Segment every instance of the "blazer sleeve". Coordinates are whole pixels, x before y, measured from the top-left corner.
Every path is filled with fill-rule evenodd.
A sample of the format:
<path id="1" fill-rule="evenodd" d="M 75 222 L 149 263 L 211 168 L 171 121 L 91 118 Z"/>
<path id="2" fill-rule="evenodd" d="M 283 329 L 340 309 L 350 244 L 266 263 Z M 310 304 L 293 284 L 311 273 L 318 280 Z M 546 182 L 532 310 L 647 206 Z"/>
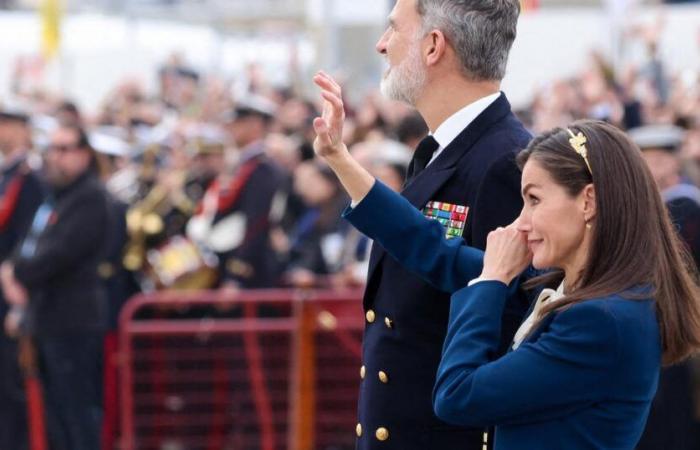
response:
<path id="1" fill-rule="evenodd" d="M 417 274 L 437 288 L 446 292 L 453 292 L 467 285 L 469 281 L 479 276 L 483 265 L 483 252 L 465 245 L 462 239 L 445 239 L 443 227 L 436 221 L 424 217 L 412 204 L 377 180 L 367 195 L 356 207 L 346 209 L 343 216 L 360 231 L 380 245 L 395 259 L 408 270 Z"/>
<path id="2" fill-rule="evenodd" d="M 614 381 L 614 366 L 617 360 L 618 336 L 616 323 L 613 316 L 596 301 L 583 302 L 557 314 L 548 329 L 534 342 L 525 343 L 515 350 L 495 360 L 500 336 L 500 317 L 508 296 L 508 289 L 503 283 L 487 280 L 462 290 L 453 296 L 447 335 L 433 393 L 434 408 L 438 417 L 447 422 L 463 426 L 482 426 L 529 423 L 561 417 L 600 400 Z"/>

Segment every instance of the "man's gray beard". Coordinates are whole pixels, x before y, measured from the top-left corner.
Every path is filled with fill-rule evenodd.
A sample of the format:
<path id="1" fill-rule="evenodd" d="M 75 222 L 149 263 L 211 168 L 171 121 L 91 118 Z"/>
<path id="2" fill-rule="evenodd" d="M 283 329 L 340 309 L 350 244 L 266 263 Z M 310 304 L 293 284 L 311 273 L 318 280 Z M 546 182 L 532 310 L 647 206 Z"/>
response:
<path id="1" fill-rule="evenodd" d="M 383 78 L 380 84 L 380 89 L 382 94 L 389 99 L 406 103 L 415 107 L 418 98 L 422 91 L 425 84 L 426 77 L 424 68 L 420 64 L 420 59 L 412 51 L 403 62 L 389 71 L 387 75 Z"/>

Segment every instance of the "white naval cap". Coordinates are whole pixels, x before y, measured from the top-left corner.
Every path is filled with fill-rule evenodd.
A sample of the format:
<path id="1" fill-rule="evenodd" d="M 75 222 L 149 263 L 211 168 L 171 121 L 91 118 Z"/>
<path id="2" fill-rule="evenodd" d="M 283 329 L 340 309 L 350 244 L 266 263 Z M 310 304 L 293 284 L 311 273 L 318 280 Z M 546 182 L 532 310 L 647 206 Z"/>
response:
<path id="1" fill-rule="evenodd" d="M 670 151 L 676 151 L 683 141 L 685 135 L 685 131 L 679 127 L 671 125 L 646 125 L 629 130 L 628 133 L 633 142 L 639 146 L 641 150 L 650 149 L 660 149 Z"/>

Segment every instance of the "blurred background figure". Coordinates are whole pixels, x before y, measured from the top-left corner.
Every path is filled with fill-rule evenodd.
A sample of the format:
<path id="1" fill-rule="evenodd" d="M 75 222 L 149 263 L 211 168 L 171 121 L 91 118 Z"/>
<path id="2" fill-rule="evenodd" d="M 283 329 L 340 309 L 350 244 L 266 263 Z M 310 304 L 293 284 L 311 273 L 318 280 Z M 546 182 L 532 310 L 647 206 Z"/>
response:
<path id="1" fill-rule="evenodd" d="M 308 161 L 299 165 L 294 172 L 294 191 L 303 203 L 303 209 L 295 219 L 288 233 L 278 229 L 274 236 L 274 247 L 285 270 L 284 277 L 286 282 L 296 287 L 307 287 L 322 283 L 317 279 L 339 271 L 341 253 L 346 227 L 342 224 L 341 213 L 346 206 L 348 200 L 338 184 L 337 180 L 326 166 L 317 162 Z"/>
<path id="2" fill-rule="evenodd" d="M 110 215 L 108 200 L 97 171 L 97 160 L 84 131 L 75 125 L 61 125 L 52 133 L 46 152 L 46 177 L 49 187 L 48 195 L 35 213 L 31 225 L 16 254 L 2 265 L 2 285 L 9 304 L 26 309 L 26 329 L 36 344 L 39 373 L 42 382 L 46 409 L 48 439 L 52 449 L 98 449 L 102 414 L 100 391 L 102 376 L 100 369 L 107 310 L 106 294 L 98 276 L 98 266 L 106 256 Z"/>
<path id="3" fill-rule="evenodd" d="M 219 286 L 231 288 L 257 288 L 275 285 L 277 277 L 276 266 L 269 239 L 270 217 L 273 199 L 282 186 L 283 180 L 281 168 L 266 155 L 265 140 L 277 106 L 271 101 L 262 97 L 252 96 L 238 102 L 236 108 L 223 116 L 222 123 L 230 145 L 227 155 L 230 159 L 230 167 L 220 163 L 216 178 L 208 187 L 195 214 L 187 225 L 188 236 L 204 248 L 216 254 L 218 261 Z"/>
<path id="4" fill-rule="evenodd" d="M 683 178 L 679 151 L 684 139 L 684 129 L 670 125 L 649 125 L 630 130 L 630 136 L 640 148 L 665 201 L 671 217 L 688 249 L 697 264 L 700 260 L 700 190 Z M 688 361 L 662 370 L 657 393 L 647 423 L 645 432 L 637 449 L 657 449 L 666 446 L 670 448 L 687 449 L 697 448 L 700 444 L 700 436 L 695 414 L 695 405 L 698 401 L 693 394 L 692 362 Z"/>
<path id="5" fill-rule="evenodd" d="M 23 111 L 0 107 L 0 265 L 11 259 L 15 247 L 24 238 L 36 211 L 43 199 L 43 190 L 37 174 L 33 171 L 27 159 L 31 144 L 29 115 Z M 27 448 L 28 439 L 26 419 L 27 415 L 25 401 L 23 378 L 18 367 L 19 355 L 18 349 L 19 323 L 22 319 L 24 306 L 9 304 L 2 289 L 0 295 L 0 384 L 0 448 L 23 450 Z"/>

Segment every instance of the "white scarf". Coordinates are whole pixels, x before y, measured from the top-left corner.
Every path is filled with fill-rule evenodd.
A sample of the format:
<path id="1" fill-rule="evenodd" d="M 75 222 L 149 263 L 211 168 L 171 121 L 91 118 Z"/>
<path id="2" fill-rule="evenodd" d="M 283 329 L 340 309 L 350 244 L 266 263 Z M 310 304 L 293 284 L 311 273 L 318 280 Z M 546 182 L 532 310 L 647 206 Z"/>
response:
<path id="1" fill-rule="evenodd" d="M 540 312 L 546 304 L 557 301 L 564 296 L 564 283 L 562 282 L 559 286 L 556 291 L 552 289 L 543 289 L 537 299 L 532 312 L 521 325 L 517 331 L 513 340 L 512 350 L 516 350 L 525 338 L 530 332 L 535 322 L 540 316 Z"/>

